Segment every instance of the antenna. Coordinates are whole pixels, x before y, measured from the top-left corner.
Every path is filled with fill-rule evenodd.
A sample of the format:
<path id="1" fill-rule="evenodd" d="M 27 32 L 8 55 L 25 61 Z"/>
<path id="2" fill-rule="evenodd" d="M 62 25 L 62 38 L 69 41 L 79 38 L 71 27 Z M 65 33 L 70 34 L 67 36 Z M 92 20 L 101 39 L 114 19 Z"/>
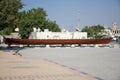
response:
<path id="1" fill-rule="evenodd" d="M 80 31 L 80 11 L 78 11 L 77 15 L 78 13 L 78 18 L 76 31 Z"/>

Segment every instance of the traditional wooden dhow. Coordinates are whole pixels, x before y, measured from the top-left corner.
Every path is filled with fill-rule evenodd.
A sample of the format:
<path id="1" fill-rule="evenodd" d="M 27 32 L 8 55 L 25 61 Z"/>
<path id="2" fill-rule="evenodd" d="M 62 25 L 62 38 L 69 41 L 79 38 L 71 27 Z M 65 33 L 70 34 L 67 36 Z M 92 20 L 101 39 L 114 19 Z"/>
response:
<path id="1" fill-rule="evenodd" d="M 12 38 L 8 38 L 4 37 L 4 42 L 9 45 L 16 44 L 14 45 L 24 44 L 28 45 L 35 44 L 39 45 L 40 44 L 107 44 L 111 42 L 112 40 L 112 38 L 107 38 L 93 39 L 22 39 Z"/>

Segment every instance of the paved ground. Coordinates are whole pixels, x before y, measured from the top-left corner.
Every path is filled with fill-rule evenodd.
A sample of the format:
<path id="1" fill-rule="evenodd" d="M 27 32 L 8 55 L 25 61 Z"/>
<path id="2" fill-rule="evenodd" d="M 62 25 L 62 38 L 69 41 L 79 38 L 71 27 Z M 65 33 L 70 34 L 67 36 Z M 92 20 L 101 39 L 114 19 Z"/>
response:
<path id="1" fill-rule="evenodd" d="M 77 70 L 85 74 L 89 74 L 96 77 L 99 80 L 120 80 L 120 48 L 31 48 L 23 50 L 19 51 L 22 53 L 23 53 L 24 56 L 28 58 L 38 58 L 38 59 L 40 58 L 47 59 L 60 64 L 63 65 L 64 65 Z"/>
<path id="2" fill-rule="evenodd" d="M 45 59 L 27 59 L 25 58 L 21 55 L 13 55 L 13 52 L 5 50 L 6 51 L 0 51 L 0 80 L 96 80 L 94 79 L 89 75 L 85 75 L 79 72 L 60 65 L 49 61 Z"/>

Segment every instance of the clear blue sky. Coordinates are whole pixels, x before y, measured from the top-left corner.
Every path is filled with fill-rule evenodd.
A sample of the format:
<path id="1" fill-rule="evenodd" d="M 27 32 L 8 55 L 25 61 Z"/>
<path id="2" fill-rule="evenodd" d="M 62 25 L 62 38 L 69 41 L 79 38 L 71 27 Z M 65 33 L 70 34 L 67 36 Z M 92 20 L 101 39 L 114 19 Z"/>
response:
<path id="1" fill-rule="evenodd" d="M 32 8 L 37 8 L 39 7 L 44 8 L 44 9 L 47 13 L 48 16 L 46 17 L 49 18 L 51 20 L 58 22 L 56 23 L 61 27 L 59 28 L 64 28 L 68 30 L 72 30 L 76 28 L 78 23 L 78 19 L 80 18 L 80 28 L 83 28 L 85 26 L 90 26 L 99 24 L 104 25 L 108 26 L 106 27 L 111 27 L 112 23 L 112 22 L 116 22 L 119 27 L 120 27 L 120 0 L 21 0 L 25 5 L 23 9 L 24 10 L 28 10 Z"/>

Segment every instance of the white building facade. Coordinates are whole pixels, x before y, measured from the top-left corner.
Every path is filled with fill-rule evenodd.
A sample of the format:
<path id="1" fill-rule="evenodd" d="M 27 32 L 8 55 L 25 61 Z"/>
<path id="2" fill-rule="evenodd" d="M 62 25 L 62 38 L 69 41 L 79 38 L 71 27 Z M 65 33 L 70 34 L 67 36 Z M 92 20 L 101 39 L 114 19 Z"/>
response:
<path id="1" fill-rule="evenodd" d="M 37 32 L 39 31 L 35 32 L 37 31 L 32 32 L 29 38 L 32 39 L 87 39 L 87 32 L 77 32 L 79 31 L 73 32 L 52 32 L 47 29 L 45 29 L 44 32 Z"/>
<path id="2" fill-rule="evenodd" d="M 114 35 L 115 36 L 119 36 L 120 38 L 120 27 L 119 29 L 116 23 L 113 23 L 112 26 L 111 30 Z"/>

